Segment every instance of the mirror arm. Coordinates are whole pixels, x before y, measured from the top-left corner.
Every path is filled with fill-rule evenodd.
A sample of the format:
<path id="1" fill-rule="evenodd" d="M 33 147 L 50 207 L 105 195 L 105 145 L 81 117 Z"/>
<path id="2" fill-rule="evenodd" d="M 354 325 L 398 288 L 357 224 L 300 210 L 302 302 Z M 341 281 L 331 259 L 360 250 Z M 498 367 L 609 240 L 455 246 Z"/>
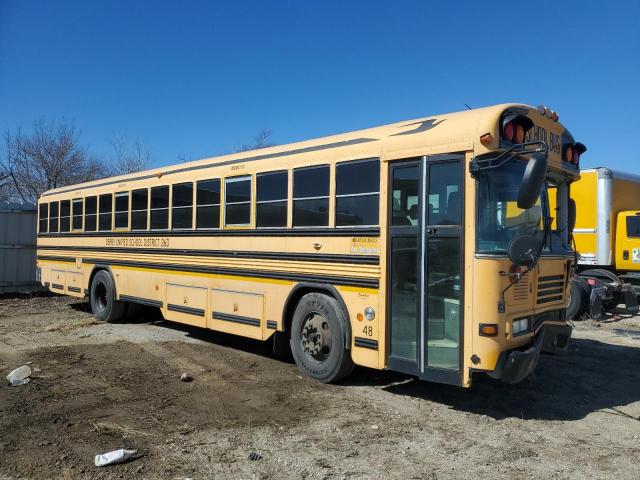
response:
<path id="1" fill-rule="evenodd" d="M 505 295 L 508 290 L 516 284 L 538 264 L 537 259 L 534 264 L 529 267 L 522 273 L 517 274 L 515 279 L 510 282 L 501 292 L 500 299 L 498 302 L 498 313 L 505 313 Z M 503 275 L 509 275 L 504 272 L 499 272 Z"/>
<path id="2" fill-rule="evenodd" d="M 473 178 L 481 171 L 491 169 L 498 168 L 519 155 L 527 155 L 537 153 L 541 153 L 546 156 L 548 152 L 548 147 L 546 143 L 542 141 L 533 141 L 514 145 L 497 156 L 493 158 L 479 158 L 478 156 L 474 157 L 470 163 L 469 169 L 470 173 Z"/>

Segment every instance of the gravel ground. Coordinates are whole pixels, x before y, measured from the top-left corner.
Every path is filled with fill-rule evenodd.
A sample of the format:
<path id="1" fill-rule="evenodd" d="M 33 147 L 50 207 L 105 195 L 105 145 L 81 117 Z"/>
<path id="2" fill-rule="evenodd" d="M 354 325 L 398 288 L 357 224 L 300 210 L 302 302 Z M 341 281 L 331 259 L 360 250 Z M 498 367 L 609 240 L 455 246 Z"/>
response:
<path id="1" fill-rule="evenodd" d="M 640 317 L 613 316 L 602 322 L 578 321 L 568 355 L 543 357 L 534 377 L 510 387 L 480 376 L 469 390 L 422 382 L 399 374 L 360 369 L 340 385 L 323 385 L 301 377 L 293 363 L 273 358 L 268 344 L 166 322 L 151 312 L 122 324 L 95 323 L 85 304 L 71 297 L 45 297 L 0 299 L 0 369 L 4 375 L 28 361 L 33 370 L 32 383 L 19 387 L 0 386 L 0 478 L 107 478 L 255 478 L 259 479 L 422 478 L 594 478 L 639 479 L 640 471 Z M 100 469 L 93 465 L 93 455 L 120 448 L 137 449 L 138 457 L 125 464 Z M 182 371 L 194 377 L 192 382 L 180 382 Z"/>

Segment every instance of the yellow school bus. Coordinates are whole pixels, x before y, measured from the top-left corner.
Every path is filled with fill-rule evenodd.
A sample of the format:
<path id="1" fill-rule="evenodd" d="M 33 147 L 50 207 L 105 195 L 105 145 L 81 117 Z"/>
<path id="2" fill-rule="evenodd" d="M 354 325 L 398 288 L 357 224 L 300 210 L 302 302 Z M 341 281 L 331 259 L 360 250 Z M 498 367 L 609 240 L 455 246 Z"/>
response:
<path id="1" fill-rule="evenodd" d="M 566 294 L 575 256 L 569 241 L 568 185 L 579 177 L 578 152 L 585 150 L 559 122 L 557 114 L 546 107 L 507 104 L 423 118 L 303 142 L 217 157 L 46 191 L 39 202 L 38 267 L 42 283 L 53 292 L 89 299 L 97 319 L 114 322 L 137 304 L 159 308 L 167 320 L 272 342 L 278 352 L 287 345 L 302 373 L 326 383 L 348 376 L 354 365 L 405 372 L 423 379 L 469 387 L 474 372 L 483 372 L 512 384 L 523 379 L 535 368 L 541 351 L 554 353 L 565 349 L 572 332 L 565 320 Z M 547 194 L 551 187 L 558 200 L 553 231 Z"/>

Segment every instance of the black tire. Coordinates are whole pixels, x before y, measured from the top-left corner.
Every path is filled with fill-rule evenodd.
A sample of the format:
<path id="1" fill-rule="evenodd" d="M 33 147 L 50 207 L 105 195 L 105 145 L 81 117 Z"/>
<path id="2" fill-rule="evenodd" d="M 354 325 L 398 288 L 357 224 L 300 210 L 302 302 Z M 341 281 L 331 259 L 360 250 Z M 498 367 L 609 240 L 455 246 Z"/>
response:
<path id="1" fill-rule="evenodd" d="M 125 309 L 125 303 L 115 299 L 115 283 L 111 275 L 108 271 L 100 270 L 93 278 L 90 288 L 90 301 L 92 310 L 96 319 L 101 321 L 112 322 L 119 320 L 123 316 Z"/>
<path id="2" fill-rule="evenodd" d="M 572 280 L 569 293 L 569 300 L 566 311 L 566 318 L 569 320 L 578 318 L 584 311 L 587 305 L 588 300 L 588 296 L 584 287 L 586 283 L 585 280 L 579 277 L 575 276 Z"/>
<path id="3" fill-rule="evenodd" d="M 345 327 L 347 319 L 345 314 L 336 300 L 326 295 L 318 293 L 310 293 L 303 296 L 298 303 L 294 312 L 291 327 L 290 343 L 293 356 L 300 371 L 307 376 L 325 383 L 335 382 L 350 374 L 354 366 L 349 352 L 345 343 Z"/>

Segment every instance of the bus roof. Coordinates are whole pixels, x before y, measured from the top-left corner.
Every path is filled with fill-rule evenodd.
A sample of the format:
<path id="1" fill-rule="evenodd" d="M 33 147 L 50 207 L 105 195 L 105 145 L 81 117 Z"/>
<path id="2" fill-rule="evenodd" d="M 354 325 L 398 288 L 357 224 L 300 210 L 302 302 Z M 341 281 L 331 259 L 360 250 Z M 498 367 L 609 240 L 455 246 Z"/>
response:
<path id="1" fill-rule="evenodd" d="M 254 150 L 245 151 L 160 167 L 135 173 L 107 178 L 49 190 L 42 195 L 47 196 L 76 190 L 115 184 L 126 181 L 139 180 L 213 167 L 253 161 L 261 161 L 295 154 L 343 148 L 356 147 L 361 155 L 373 157 L 380 157 L 382 161 L 399 159 L 431 154 L 466 151 L 476 149 L 478 153 L 484 153 L 492 149 L 480 144 L 479 137 L 488 132 L 496 133 L 498 121 L 503 112 L 510 108 L 523 108 L 535 112 L 535 107 L 522 104 L 508 103 L 480 108 L 430 116 L 398 122 L 371 128 Z"/>

